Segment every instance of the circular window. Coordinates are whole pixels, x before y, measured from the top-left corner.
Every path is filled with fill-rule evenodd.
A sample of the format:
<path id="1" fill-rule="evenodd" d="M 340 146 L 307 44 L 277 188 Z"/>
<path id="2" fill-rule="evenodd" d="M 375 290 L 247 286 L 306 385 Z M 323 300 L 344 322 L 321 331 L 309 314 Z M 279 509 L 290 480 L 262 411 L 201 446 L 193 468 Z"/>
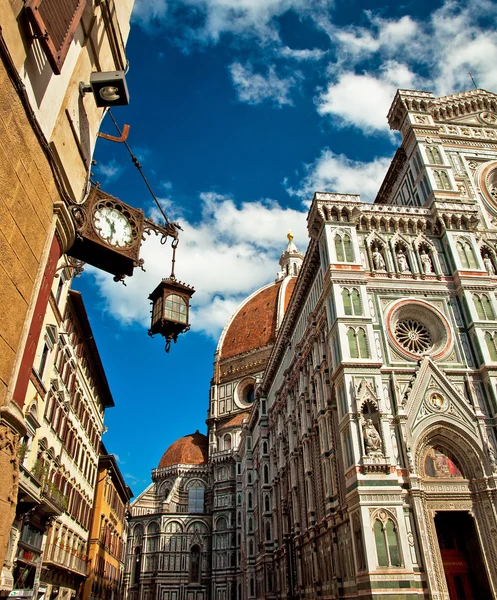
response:
<path id="1" fill-rule="evenodd" d="M 482 169 L 480 177 L 480 186 L 483 193 L 486 199 L 495 207 L 497 204 L 497 162 L 492 162 L 488 164 Z"/>
<path id="2" fill-rule="evenodd" d="M 433 344 L 431 335 L 426 326 L 418 321 L 411 319 L 404 319 L 396 323 L 395 331 L 395 335 L 400 344 L 408 351 L 417 354 L 425 352 L 431 348 Z"/>
<path id="3" fill-rule="evenodd" d="M 428 354 L 435 360 L 446 356 L 452 347 L 453 338 L 450 326 L 445 316 L 437 309 L 428 303 L 417 299 L 404 299 L 391 304 L 386 313 L 386 329 L 390 343 L 404 358 L 417 359 L 421 356 Z"/>
<path id="4" fill-rule="evenodd" d="M 237 404 L 241 407 L 246 407 L 252 404 L 254 400 L 255 384 L 255 378 L 249 377 L 244 379 L 238 384 L 236 392 L 236 396 Z"/>

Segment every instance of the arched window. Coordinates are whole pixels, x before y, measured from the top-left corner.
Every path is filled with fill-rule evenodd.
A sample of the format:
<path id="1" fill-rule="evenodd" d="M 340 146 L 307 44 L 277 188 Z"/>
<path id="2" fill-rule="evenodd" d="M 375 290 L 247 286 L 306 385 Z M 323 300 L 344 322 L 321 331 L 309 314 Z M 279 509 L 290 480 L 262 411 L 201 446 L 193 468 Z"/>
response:
<path id="1" fill-rule="evenodd" d="M 495 315 L 489 297 L 485 294 L 477 295 L 479 294 L 473 294 L 473 300 L 479 319 L 484 320 L 495 320 Z"/>
<path id="2" fill-rule="evenodd" d="M 237 525 L 240 526 L 241 526 L 241 514 L 242 513 L 238 512 L 237 517 Z"/>
<path id="3" fill-rule="evenodd" d="M 335 237 L 335 248 L 337 261 L 342 262 L 354 262 L 352 244 L 350 236 L 346 234 L 342 236 L 337 234 Z"/>
<path id="4" fill-rule="evenodd" d="M 190 583 L 200 583 L 200 547 L 197 545 L 193 545 L 190 551 Z"/>
<path id="5" fill-rule="evenodd" d="M 490 357 L 491 361 L 497 361 L 497 347 L 495 338 L 495 334 L 491 334 L 490 332 L 486 332 L 485 335 L 485 339 Z"/>
<path id="6" fill-rule="evenodd" d="M 476 262 L 472 248 L 470 243 L 466 240 L 459 240 L 456 244 L 460 260 L 463 268 L 476 268 Z"/>
<path id="7" fill-rule="evenodd" d="M 452 188 L 448 174 L 445 170 L 441 171 L 440 170 L 440 175 L 442 183 L 443 189 L 446 190 L 451 190 Z"/>
<path id="8" fill-rule="evenodd" d="M 366 334 L 365 330 L 361 327 L 356 330 L 350 327 L 347 334 L 349 343 L 350 357 L 353 358 L 369 358 L 369 353 Z"/>
<path id="9" fill-rule="evenodd" d="M 379 567 L 398 566 L 402 565 L 400 554 L 397 531 L 395 524 L 392 519 L 382 519 L 376 518 L 373 527 Z"/>
<path id="10" fill-rule="evenodd" d="M 268 465 L 264 465 L 263 470 L 263 476 L 264 484 L 268 484 L 269 482 L 269 470 Z"/>
<path id="11" fill-rule="evenodd" d="M 443 164 L 441 155 L 438 149 L 439 148 L 433 147 L 432 150 L 433 163 L 436 164 Z"/>
<path id="12" fill-rule="evenodd" d="M 342 296 L 344 308 L 345 315 L 362 315 L 362 310 L 359 291 L 355 287 L 351 290 L 344 288 L 342 291 Z"/>
<path id="13" fill-rule="evenodd" d="M 188 513 L 202 513 L 204 510 L 204 491 L 205 491 L 203 487 L 193 487 L 188 490 Z"/>
<path id="14" fill-rule="evenodd" d="M 248 495 L 248 508 L 251 509 L 252 509 L 252 495 L 250 492 Z"/>
<path id="15" fill-rule="evenodd" d="M 263 444 L 263 454 L 267 455 L 268 453 L 268 445 L 267 441 L 264 441 Z"/>
<path id="16" fill-rule="evenodd" d="M 265 495 L 264 504 L 265 511 L 268 512 L 270 511 L 270 499 L 269 495 Z"/>
<path id="17" fill-rule="evenodd" d="M 250 539 L 248 545 L 248 552 L 249 556 L 253 556 L 254 552 L 254 543 L 252 539 Z"/>
<path id="18" fill-rule="evenodd" d="M 251 576 L 250 581 L 250 595 L 251 597 L 255 596 L 255 589 L 254 580 Z"/>
<path id="19" fill-rule="evenodd" d="M 229 434 L 225 434 L 223 441 L 224 450 L 230 450 L 232 446 L 232 442 L 231 435 Z"/>
<path id="20" fill-rule="evenodd" d="M 251 533 L 253 532 L 253 521 L 251 517 L 249 517 L 248 522 L 248 532 Z"/>
<path id="21" fill-rule="evenodd" d="M 266 525 L 266 541 L 271 541 L 271 526 L 269 522 L 267 522 Z"/>

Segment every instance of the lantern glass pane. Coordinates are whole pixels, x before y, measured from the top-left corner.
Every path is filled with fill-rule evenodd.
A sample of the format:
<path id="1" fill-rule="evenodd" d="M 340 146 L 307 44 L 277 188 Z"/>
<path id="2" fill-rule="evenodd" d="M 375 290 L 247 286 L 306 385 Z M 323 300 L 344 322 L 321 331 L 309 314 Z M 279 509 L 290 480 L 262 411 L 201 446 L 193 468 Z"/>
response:
<path id="1" fill-rule="evenodd" d="M 181 323 L 187 323 L 187 305 L 184 299 L 177 295 L 173 294 L 168 296 L 165 301 L 165 318 L 169 320 L 174 321 Z"/>
<path id="2" fill-rule="evenodd" d="M 152 320 L 152 324 L 154 324 L 161 318 L 162 314 L 163 302 L 163 298 L 159 297 L 153 306 Z"/>

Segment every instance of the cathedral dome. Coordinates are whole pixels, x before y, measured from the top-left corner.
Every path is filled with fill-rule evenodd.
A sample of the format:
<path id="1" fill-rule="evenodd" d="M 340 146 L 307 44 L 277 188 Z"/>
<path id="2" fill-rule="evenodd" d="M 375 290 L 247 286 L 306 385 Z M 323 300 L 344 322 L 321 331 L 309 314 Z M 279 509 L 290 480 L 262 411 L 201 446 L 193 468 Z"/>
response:
<path id="1" fill-rule="evenodd" d="M 281 270 L 278 274 L 275 282 L 260 288 L 251 295 L 239 306 L 226 325 L 221 335 L 217 349 L 217 357 L 221 360 L 228 359 L 272 345 L 275 341 L 277 332 L 280 326 L 289 303 L 304 257 L 293 241 L 293 235 L 290 231 L 287 236 L 288 243 L 279 260 Z"/>
<path id="2" fill-rule="evenodd" d="M 229 358 L 275 343 L 277 329 L 281 322 L 295 286 L 296 277 L 287 277 L 282 280 L 265 286 L 256 291 L 241 304 L 232 316 L 225 328 L 218 344 L 218 352 L 221 359 Z"/>
<path id="3" fill-rule="evenodd" d="M 208 458 L 208 438 L 197 430 L 195 433 L 187 435 L 175 441 L 164 453 L 159 463 L 158 468 L 166 468 L 177 464 L 200 465 L 207 464 Z"/>

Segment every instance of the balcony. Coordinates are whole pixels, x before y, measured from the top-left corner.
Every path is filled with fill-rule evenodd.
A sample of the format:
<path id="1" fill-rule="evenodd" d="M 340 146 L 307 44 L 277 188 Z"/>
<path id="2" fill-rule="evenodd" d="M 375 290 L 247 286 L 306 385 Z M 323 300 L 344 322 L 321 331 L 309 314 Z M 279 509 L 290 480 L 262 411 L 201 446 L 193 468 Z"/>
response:
<path id="1" fill-rule="evenodd" d="M 86 559 L 72 551 L 60 545 L 52 543 L 45 553 L 43 564 L 49 567 L 57 567 L 83 576 L 87 576 L 87 564 Z"/>
<path id="2" fill-rule="evenodd" d="M 42 499 L 45 499 L 46 502 L 52 505 L 55 514 L 59 515 L 66 511 L 68 503 L 66 497 L 52 482 L 46 481 L 43 488 L 42 495 Z"/>

